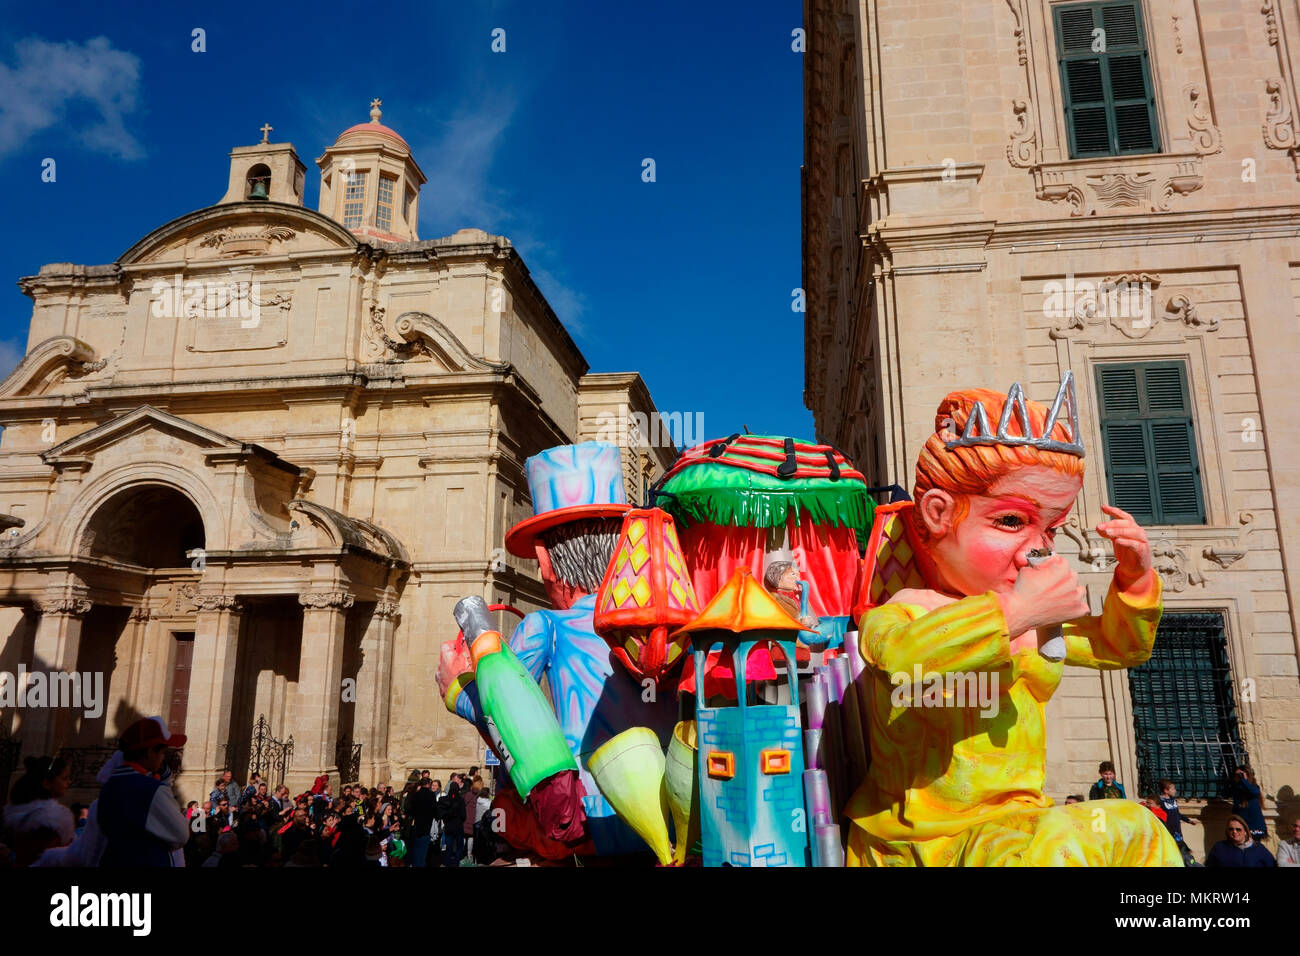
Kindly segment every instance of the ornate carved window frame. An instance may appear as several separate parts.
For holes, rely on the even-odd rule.
[[[1173,210],[1178,198],[1202,188],[1205,180],[1203,157],[1222,151],[1222,137],[1214,119],[1213,103],[1199,40],[1183,36],[1190,29],[1197,30],[1196,0],[1159,0],[1159,11],[1151,0],[1134,0],[1142,7],[1156,116],[1163,152],[1087,159],[1070,159],[1052,8],[1079,0],[1004,0],[1010,12],[1017,59],[1023,73],[1011,102],[1011,135],[1005,152],[1010,165],[1031,172],[1036,198],[1053,204],[1066,202],[1071,217],[1130,212],[1155,213]]]

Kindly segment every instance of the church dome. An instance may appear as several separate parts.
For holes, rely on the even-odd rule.
[[[346,145],[376,142],[375,137],[385,137],[392,140],[406,150],[410,151],[409,145],[400,134],[388,126],[375,122],[369,122],[352,126],[343,132],[336,141],[335,145]]]
[[[369,121],[347,128],[316,162],[321,171],[320,211],[366,241],[405,242],[418,241],[419,190],[427,180],[413,156],[410,146],[400,134],[382,123],[381,99],[371,100]]]
[[[372,103],[370,112],[371,120],[348,128],[337,138],[335,145],[356,145],[383,142],[386,138],[410,153],[409,145],[401,135],[391,128],[379,122],[381,115],[378,99]]]

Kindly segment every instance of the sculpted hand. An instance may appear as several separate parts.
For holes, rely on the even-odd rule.
[[[1114,575],[1116,586],[1121,590],[1127,590],[1145,576],[1152,567],[1152,555],[1146,532],[1128,513],[1116,507],[1103,505],[1102,510],[1113,519],[1096,525],[1097,532],[1112,542],[1117,563]]]
[[[1090,610],[1085,597],[1086,592],[1063,556],[1055,555],[1036,567],[1026,566],[1021,570],[1011,591],[1000,596],[1010,635],[1014,638],[1030,629],[1059,624],[1087,615]]]
[[[436,678],[440,694],[445,698],[448,689],[461,674],[474,671],[468,648],[462,636],[453,640],[444,642],[441,648]]]

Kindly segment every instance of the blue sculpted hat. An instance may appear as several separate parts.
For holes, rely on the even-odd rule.
[[[621,517],[632,508],[626,500],[620,448],[600,441],[550,448],[526,460],[526,475],[534,507],[534,516],[519,523],[507,533],[505,542],[508,552],[520,557],[535,557],[534,545],[539,534],[555,526],[575,520],[606,517]]]

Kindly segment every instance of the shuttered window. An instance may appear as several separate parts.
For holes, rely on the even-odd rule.
[[[1182,362],[1158,362],[1135,364],[1103,364],[1096,371],[1109,502],[1133,515],[1141,525],[1205,524],[1205,515],[1196,448],[1194,422],[1185,366]]]
[[[1139,3],[1135,2],[1067,4],[1053,8],[1071,159],[1078,158],[1159,152],[1160,147],[1150,67]]]
[[[1156,793],[1159,779],[1169,779],[1177,785],[1180,798],[1207,799],[1229,797],[1234,769],[1250,763],[1240,736],[1233,679],[1229,662],[1224,622],[1221,613],[1166,613],[1162,616],[1150,661],[1128,671],[1133,710],[1140,794]]]

